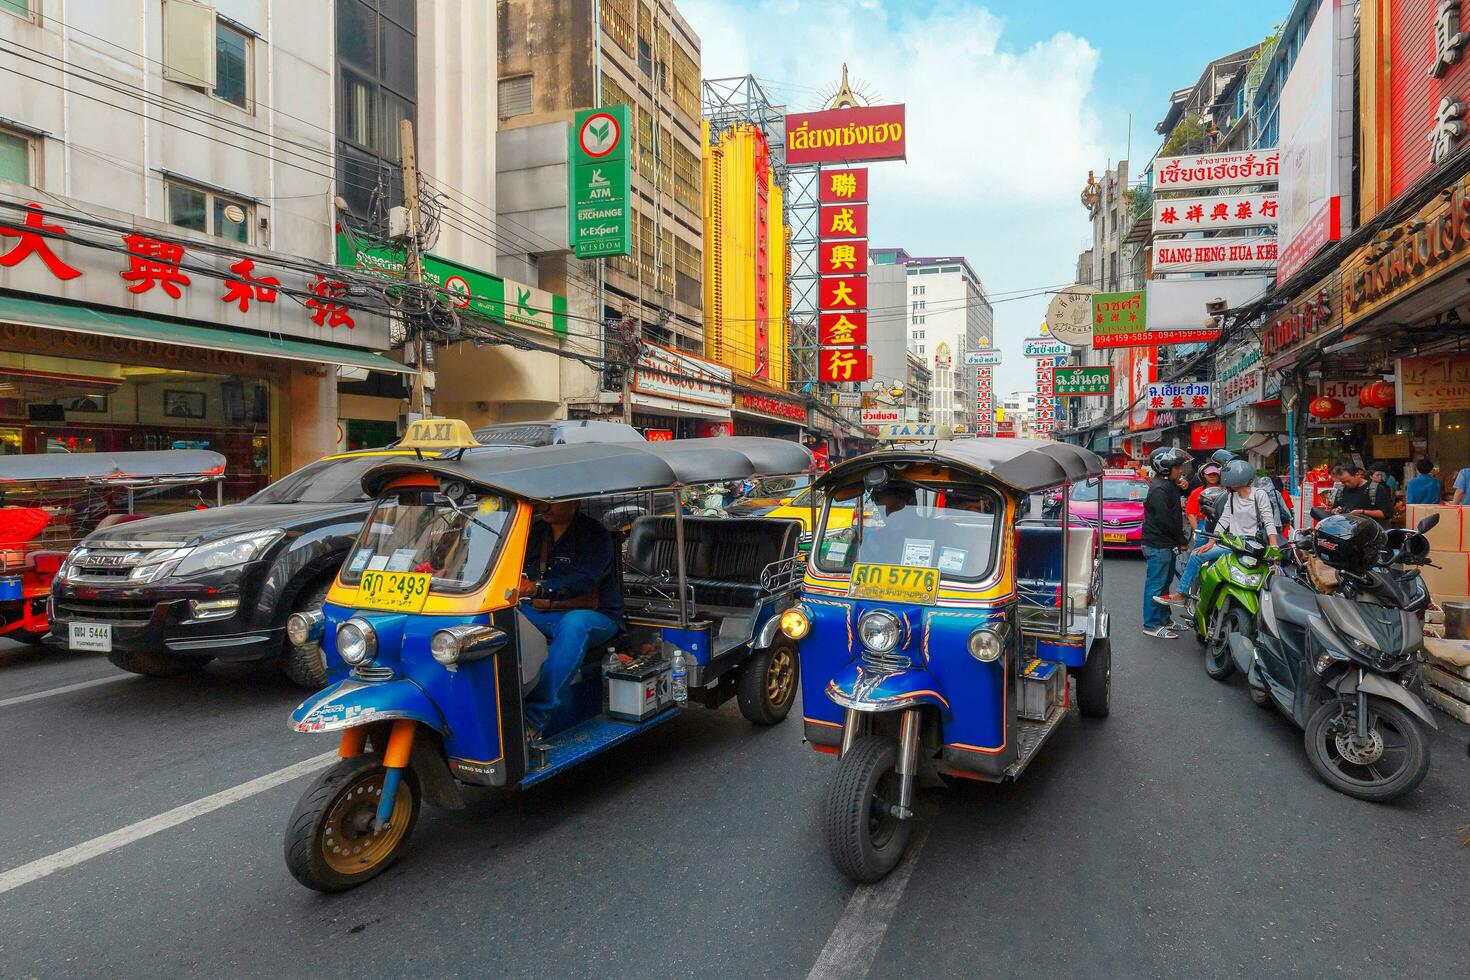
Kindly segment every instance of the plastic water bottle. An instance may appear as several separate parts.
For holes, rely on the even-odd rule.
[[[683,705],[688,701],[687,665],[685,654],[681,650],[676,648],[672,656],[671,665],[671,693],[676,704]]]
[[[616,653],[609,653],[607,657],[602,664],[602,707],[604,712],[610,711],[610,683],[609,674],[621,668],[621,661]]]

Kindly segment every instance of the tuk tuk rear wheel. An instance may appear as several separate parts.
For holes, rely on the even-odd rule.
[[[896,867],[906,848],[912,829],[912,819],[900,819],[887,810],[898,804],[901,778],[897,772],[898,744],[893,738],[879,736],[864,736],[839,760],[838,769],[823,801],[820,822],[834,863],[840,871],[854,881],[868,883],[879,881]]]
[[[404,770],[387,828],[372,827],[387,771],[380,756],[363,755],[341,760],[318,776],[300,799],[286,826],[284,849],[287,868],[302,885],[323,892],[338,892],[353,888],[379,875],[393,863],[411,834],[419,812],[421,796],[417,779],[411,767]]]
[[[1083,665],[1075,671],[1078,709],[1084,717],[1106,718],[1110,712],[1111,666],[1111,650],[1110,639],[1102,638],[1095,641]]]
[[[737,682],[738,703],[742,715],[753,724],[766,726],[777,724],[786,718],[794,704],[799,678],[799,654],[795,643],[779,639],[773,646],[755,652],[741,670]]]

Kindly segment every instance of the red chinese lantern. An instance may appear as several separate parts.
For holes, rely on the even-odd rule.
[[[1308,407],[1309,412],[1314,416],[1320,419],[1330,419],[1335,418],[1343,414],[1345,410],[1345,404],[1339,399],[1324,396],[1320,396],[1311,401]]]
[[[1393,407],[1396,403],[1395,390],[1393,384],[1381,380],[1363,386],[1359,395],[1362,406],[1375,409],[1385,409]]]

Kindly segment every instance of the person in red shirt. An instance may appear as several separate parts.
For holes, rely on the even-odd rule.
[[[1207,462],[1201,468],[1201,476],[1203,483],[1189,494],[1185,509],[1186,519],[1189,521],[1194,539],[1193,547],[1197,548],[1205,542],[1203,535],[1208,529],[1200,505],[1201,494],[1208,488],[1220,486],[1220,466],[1213,462]]]

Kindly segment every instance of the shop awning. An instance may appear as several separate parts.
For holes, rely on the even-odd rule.
[[[252,333],[222,330],[147,317],[0,295],[0,321],[35,327],[99,335],[306,362],[360,368],[382,372],[412,374],[416,370],[374,352]]]

